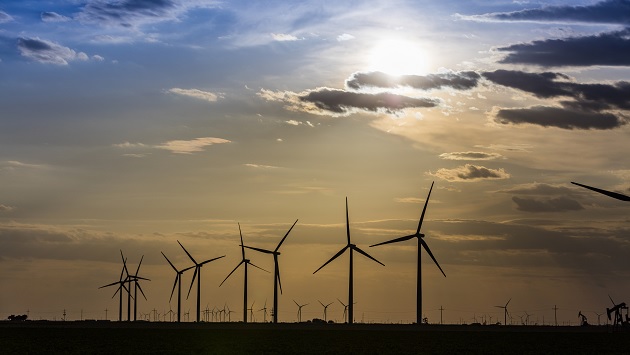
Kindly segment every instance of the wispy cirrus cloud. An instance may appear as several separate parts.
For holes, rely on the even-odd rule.
[[[467,152],[456,152],[444,153],[440,154],[440,158],[448,160],[490,160],[497,159],[502,157],[502,155],[497,153],[490,153],[469,151]]]
[[[17,45],[19,51],[22,56],[38,62],[46,64],[67,65],[72,61],[85,61],[89,60],[89,56],[83,52],[77,52],[74,50],[56,43],[38,38],[24,38],[18,38]]]
[[[275,166],[258,164],[246,163],[244,166],[256,169],[277,169],[280,167]]]
[[[2,204],[0,204],[0,213],[5,213],[13,211],[15,208],[15,207]]]
[[[299,38],[295,36],[290,34],[278,33],[272,33],[271,36],[272,37],[274,41],[284,42],[291,41],[297,41],[302,39],[304,38]]]
[[[210,92],[197,89],[189,89],[175,88],[171,88],[166,92],[178,95],[190,97],[206,101],[213,102],[217,101],[221,96],[217,94]]]
[[[5,23],[10,22],[14,20],[12,16],[11,16],[7,13],[3,11],[0,11],[0,23]]]
[[[444,180],[454,182],[470,182],[486,180],[493,180],[506,179],[510,178],[510,174],[503,169],[495,169],[469,164],[451,169],[442,168],[437,170],[435,173],[432,172],[428,174]]]

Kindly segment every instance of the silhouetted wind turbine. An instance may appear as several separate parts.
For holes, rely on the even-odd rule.
[[[253,250],[268,254],[272,254],[274,259],[274,293],[273,310],[274,308],[273,317],[273,322],[277,324],[278,306],[278,288],[280,288],[280,293],[282,293],[282,289],[281,284],[278,257],[281,253],[279,251],[280,247],[287,237],[297,222],[297,219],[278,244],[276,248],[272,251],[264,249],[247,246],[242,246]]]
[[[416,233],[414,234],[397,238],[387,241],[372,245],[370,247],[405,241],[415,238],[418,240],[417,253],[417,295],[416,324],[421,324],[422,318],[422,285],[421,262],[421,257],[422,247],[424,248],[434,262],[445,277],[446,275],[433,255],[428,245],[424,239],[425,235],[419,232],[420,231],[434,183],[432,182],[430,190],[424,205],[417,229]]]
[[[346,196],[346,217],[347,245],[344,247],[336,254],[319,268],[312,273],[314,274],[328,264],[341,255],[348,249],[350,250],[349,255],[349,291],[348,312],[349,318],[348,323],[351,324],[353,323],[353,252],[356,251],[361,254],[374,261],[384,266],[384,264],[374,258],[362,250],[354,244],[351,243],[349,223],[348,208],[348,202]]]
[[[132,277],[134,284],[134,320],[135,322],[137,319],[137,294],[138,288],[145,299],[146,300],[147,300],[146,296],[143,291],[138,281],[140,279],[148,281],[150,281],[150,279],[139,277],[138,274],[143,258],[143,256],[142,256],[135,273]]]
[[[199,322],[200,320],[200,312],[201,308],[200,304],[201,282],[201,274],[200,276],[202,266],[205,264],[221,258],[225,257],[225,255],[218,257],[206,260],[198,264],[195,260],[178,240],[178,243],[182,248],[191,260],[195,265],[195,270],[188,293],[187,298],[188,298],[196,277],[198,277],[197,282],[197,302],[196,317],[196,321]]]
[[[574,182],[570,182],[573,184],[600,193],[619,200],[626,201],[630,201],[630,196],[629,196],[619,193],[609,191],[593,187]]]
[[[324,317],[324,321],[327,322],[327,310],[328,306],[329,306],[334,302],[331,302],[325,305],[320,301],[318,300],[319,303],[324,307],[324,311],[323,313]]]
[[[248,264],[252,264],[251,265],[266,272],[269,272],[266,270],[261,268],[250,262],[250,260],[245,258],[245,248],[243,242],[242,231],[241,231],[240,223],[238,224],[241,243],[240,245],[242,250],[242,259],[239,263],[226,277],[222,282],[220,286],[238,269],[238,267],[244,264],[244,289],[243,312],[243,322],[247,324],[247,296],[248,284],[247,280],[248,272]]]
[[[178,287],[177,314],[177,322],[181,322],[181,282],[182,274],[186,271],[191,269],[195,267],[195,265],[189,267],[181,270],[178,270],[166,256],[163,252],[161,252],[167,261],[174,270],[176,272],[176,276],[169,301],[169,303],[172,299],[176,286]]]
[[[342,317],[344,320],[344,322],[347,322],[347,315],[348,305],[344,304],[342,301],[337,298],[337,299],[344,307],[344,309]]]
[[[297,314],[298,318],[298,322],[300,323],[302,322],[301,318],[302,312],[302,307],[303,307],[309,304],[308,303],[306,304],[301,305],[299,304],[294,300],[293,299],[294,303],[298,306],[298,312]]]
[[[118,287],[112,298],[117,294],[115,293],[119,293],[119,321],[122,321],[122,309],[123,305],[122,294],[122,289],[128,290],[125,286],[126,279],[123,279],[123,276],[125,269],[124,265],[122,269],[121,268],[121,273],[118,281],[99,287],[99,289],[115,285],[118,285]]]
[[[506,304],[504,305],[506,306],[495,306],[495,307],[504,309],[504,325],[507,325],[507,317],[509,313],[507,307],[511,300],[511,297]]]

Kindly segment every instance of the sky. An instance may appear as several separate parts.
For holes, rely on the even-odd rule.
[[[447,277],[422,252],[423,312],[431,323],[439,322],[441,306],[444,323],[503,320],[503,310],[494,306],[506,304],[515,324],[530,313],[529,321],[550,324],[557,306],[558,322],[577,324],[579,310],[593,323],[614,302],[629,301],[630,204],[570,184],[571,180],[628,195],[630,191],[630,1],[379,1],[343,1],[69,0],[57,1],[7,0],[0,5],[0,316],[28,313],[31,319],[73,319],[115,319],[118,307],[114,288],[98,289],[120,278],[122,251],[132,272],[143,258],[139,274],[151,280],[140,283],[148,300],[138,299],[139,316],[176,308],[176,295],[168,302],[175,275],[161,251],[180,269],[192,265],[177,240],[198,260],[226,256],[203,266],[201,308],[229,307],[235,320],[242,318],[243,269],[237,270],[220,288],[220,284],[241,259],[239,222],[245,245],[272,250],[298,218],[281,249],[280,266],[283,290],[279,307],[279,321],[296,321],[299,302],[303,319],[323,318],[323,304],[331,303],[327,318],[341,322],[343,309],[337,298],[347,303],[348,254],[312,274],[346,244],[345,201],[347,196],[352,241],[386,266],[355,254],[355,321],[409,323],[415,320],[416,243],[412,241],[369,248],[373,244],[415,232],[430,186],[434,184],[421,232]],[[249,269],[249,299],[258,322],[273,302],[273,273]],[[257,266],[272,272],[273,257],[247,250],[247,257]],[[195,292],[182,305],[194,320]],[[190,286],[192,272],[183,274],[184,295]]]

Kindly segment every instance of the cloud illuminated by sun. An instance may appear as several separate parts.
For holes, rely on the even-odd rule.
[[[368,54],[368,71],[380,71],[392,75],[419,74],[426,74],[429,70],[429,60],[426,51],[417,43],[411,41],[400,39],[387,39],[379,42],[373,47]]]

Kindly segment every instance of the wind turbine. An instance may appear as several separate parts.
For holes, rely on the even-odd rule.
[[[597,188],[582,184],[574,182],[570,182],[573,184],[597,192],[622,201],[630,201],[630,196]]]
[[[278,322],[277,316],[278,312],[278,288],[280,289],[280,293],[282,293],[282,289],[281,284],[278,257],[281,253],[279,251],[280,247],[287,237],[297,222],[297,219],[278,244],[276,248],[272,251],[260,248],[257,248],[243,245],[243,247],[260,252],[268,254],[272,254],[274,259],[274,293],[273,310],[274,308],[273,317],[273,322],[276,323]]]
[[[173,264],[166,256],[163,252],[161,252],[164,257],[176,273],[176,276],[169,301],[169,303],[172,299],[176,286],[178,287],[177,314],[177,322],[181,322],[181,282],[182,274],[186,271],[191,269],[195,267],[194,265],[184,269],[178,270]]]
[[[346,196],[346,221],[347,241],[347,245],[344,247],[336,254],[319,268],[312,273],[314,274],[321,269],[338,257],[344,253],[345,251],[349,249],[349,290],[348,295],[349,299],[348,304],[348,314],[349,318],[348,323],[351,324],[353,323],[353,252],[356,251],[361,254],[370,259],[384,266],[384,264],[374,258],[362,250],[354,244],[351,243],[349,223],[348,210],[348,201]]]
[[[266,323],[267,309],[266,304],[266,300],[265,303],[263,307],[258,311],[263,311],[263,322]]]
[[[121,273],[118,281],[99,287],[99,289],[115,285],[118,285],[118,287],[112,298],[117,294],[115,293],[119,293],[119,321],[122,321],[122,306],[123,308],[122,289],[128,290],[125,286],[126,279],[123,279],[123,275],[125,270],[125,266],[121,269]]]
[[[145,299],[146,300],[147,300],[146,296],[143,291],[138,281],[140,279],[150,281],[149,279],[137,276],[143,259],[143,256],[142,256],[135,273],[132,277],[134,284],[134,320],[135,322],[137,319],[137,294],[138,288]]]
[[[247,324],[247,296],[248,284],[247,280],[248,272],[248,265],[250,264],[253,266],[266,272],[269,272],[266,270],[261,268],[250,262],[250,260],[245,258],[245,250],[240,223],[238,225],[241,242],[240,246],[242,251],[242,259],[238,265],[230,272],[222,282],[220,286],[244,263],[244,290],[243,313],[243,322]]]
[[[511,297],[506,304],[504,305],[506,306],[495,306],[495,307],[504,309],[504,325],[507,325],[507,317],[509,314],[508,309],[507,307],[511,300]]]
[[[320,301],[318,299],[318,301],[324,308],[324,322],[327,322],[327,310],[328,306],[329,306],[334,302],[331,302],[325,305]]]
[[[347,322],[347,315],[348,305],[344,304],[342,301],[337,298],[337,299],[344,307],[344,309],[342,317],[344,320],[344,322]]]
[[[204,264],[208,263],[221,258],[225,257],[225,255],[218,257],[206,260],[198,264],[195,260],[179,241],[177,241],[182,248],[194,264],[195,270],[188,293],[187,298],[188,298],[196,277],[198,277],[197,284],[197,298],[196,321],[199,322],[200,320],[200,311],[201,307],[200,303],[201,285],[201,269]]]
[[[298,318],[298,323],[300,323],[302,322],[301,318],[302,312],[302,307],[303,307],[309,304],[308,303],[306,304],[301,305],[299,304],[294,300],[293,300],[296,305],[298,306],[298,310],[297,314]]]
[[[397,238],[369,246],[371,247],[405,241],[416,238],[418,242],[417,251],[417,296],[416,319],[416,324],[420,325],[422,320],[422,285],[421,262],[421,257],[422,247],[423,247],[445,277],[446,275],[433,255],[428,245],[424,239],[425,235],[420,231],[430,197],[434,182],[432,182],[430,190],[424,205],[417,229],[415,234],[410,235]]]

